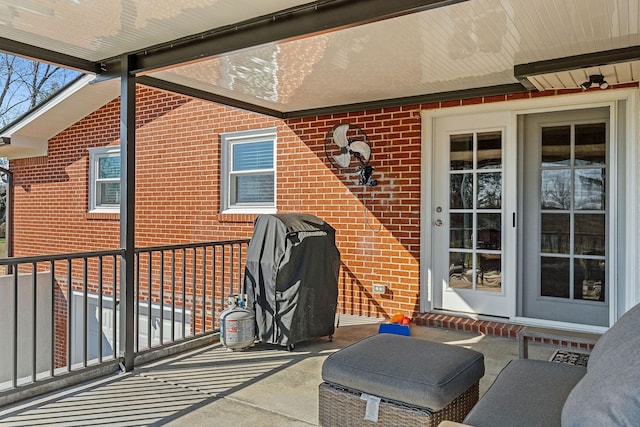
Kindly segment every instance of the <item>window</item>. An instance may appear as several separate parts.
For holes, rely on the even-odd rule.
[[[89,212],[119,212],[120,202],[120,152],[119,147],[102,147],[89,150]]]
[[[222,134],[222,188],[222,212],[238,212],[267,213],[275,211],[275,151],[276,129],[264,129],[255,131],[228,133]]]

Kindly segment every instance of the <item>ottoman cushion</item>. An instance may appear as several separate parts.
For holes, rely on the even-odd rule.
[[[381,334],[366,338],[334,353],[325,360],[322,369],[323,380],[360,392],[403,403],[436,411],[441,410],[480,379],[484,374],[484,358],[481,353],[465,348],[409,337],[391,334]]]

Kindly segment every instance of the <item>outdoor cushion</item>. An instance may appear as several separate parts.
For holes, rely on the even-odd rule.
[[[322,378],[327,382],[339,385],[354,391],[437,411],[441,410],[480,379],[484,374],[484,355],[473,350],[426,340],[392,334],[379,334],[357,342],[334,353],[325,360],[322,369]]]
[[[640,396],[638,389],[640,382],[640,336],[640,306],[636,306],[623,315],[614,326],[599,339],[589,359],[587,375],[579,382],[568,397],[562,412],[562,426],[576,427],[581,426],[637,426],[640,419]]]
[[[640,394],[638,389],[640,384],[640,362],[637,357],[638,351],[636,350],[635,360],[626,364],[620,369],[612,369],[595,372],[591,370],[576,386],[570,394],[562,411],[562,426],[572,427],[607,426],[637,426],[640,421]]]
[[[613,368],[624,369],[628,364],[630,358],[640,359],[640,352],[637,351],[640,347],[640,335],[637,330],[640,330],[640,304],[635,306],[623,315],[597,342],[589,358],[588,367],[589,373],[593,370],[598,371],[604,370],[608,372]]]
[[[587,368],[553,362],[527,359],[512,360],[500,373],[492,385],[464,420],[465,423],[477,427],[494,427],[501,426],[518,427],[522,426],[531,427],[551,427],[560,425],[562,409],[566,399],[572,389],[586,373]]]

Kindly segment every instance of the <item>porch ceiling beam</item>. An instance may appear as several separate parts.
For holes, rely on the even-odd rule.
[[[264,107],[254,104],[242,101],[205,91],[148,76],[141,76],[137,78],[137,82],[143,85],[180,94],[237,108],[262,114],[279,118],[285,118],[282,112]]]
[[[132,70],[134,74],[146,73],[227,53],[268,43],[277,42],[364,24],[440,7],[467,1],[463,0],[320,0],[311,3],[190,36],[147,48],[135,53]],[[118,58],[104,60],[100,65],[103,77],[107,78],[120,76],[120,62]]]
[[[39,47],[0,37],[0,50],[13,55],[25,57],[39,61],[54,64],[84,72],[93,73],[100,72],[99,65],[91,61]]]
[[[527,78],[531,76],[567,71],[585,68],[640,60],[640,46],[632,46],[630,47],[610,50],[572,56],[516,65],[514,67],[514,76],[525,85],[529,84]]]
[[[476,98],[490,96],[497,96],[518,93],[523,93],[528,92],[528,89],[519,83],[508,84],[452,91],[443,92],[406,97],[359,103],[305,110],[295,111],[284,113],[284,118],[298,118],[336,114],[373,109],[397,107],[407,105],[425,104],[430,103]]]

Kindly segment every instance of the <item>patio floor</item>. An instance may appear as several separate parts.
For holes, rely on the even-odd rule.
[[[328,355],[355,341],[377,333],[378,320],[342,315],[332,343],[325,338],[297,344],[293,353],[281,347],[260,344],[246,351],[232,352],[216,344],[136,368],[132,373],[116,374],[42,397],[0,409],[0,426],[212,426],[301,426],[318,425],[318,386],[321,381],[321,365]],[[412,326],[412,336],[468,347],[482,352],[485,356],[486,373],[480,384],[481,396],[508,361],[517,357],[517,340],[481,335],[476,333],[426,327]],[[532,343],[530,347],[530,358],[548,359],[554,351],[554,347]]]

